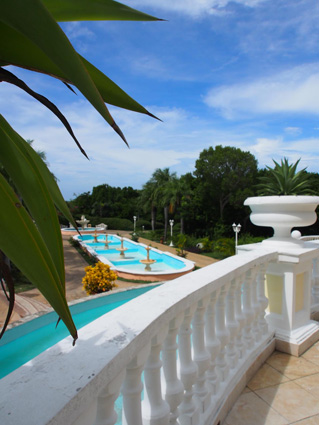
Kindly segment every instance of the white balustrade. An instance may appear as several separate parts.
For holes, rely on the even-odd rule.
[[[164,385],[164,389],[165,399],[168,403],[170,407],[170,425],[177,425],[177,421],[179,414],[178,407],[183,399],[184,387],[177,375],[177,352],[178,346],[176,340],[178,331],[183,319],[183,315],[178,316],[170,321],[168,334],[163,344],[162,359],[163,363]]]
[[[236,368],[239,358],[239,353],[236,346],[236,340],[239,330],[240,326],[236,318],[235,302],[236,298],[236,287],[237,285],[235,277],[231,282],[227,297],[226,298],[226,318],[227,328],[229,332],[230,336],[229,341],[227,347],[227,353],[228,363],[231,369]]]
[[[94,425],[115,425],[117,421],[118,416],[114,408],[114,404],[119,395],[121,386],[124,379],[124,371],[118,375],[117,378],[110,382],[107,386],[99,395],[97,401],[96,419],[95,420]]]
[[[193,338],[194,356],[194,360],[197,365],[198,370],[198,374],[195,386],[195,393],[199,400],[201,412],[205,412],[208,407],[210,399],[210,394],[206,382],[206,371],[208,370],[210,361],[210,355],[208,351],[205,346],[205,323],[204,318],[205,312],[209,301],[208,297],[199,301],[197,307],[192,324],[193,328]]]
[[[266,335],[268,331],[268,325],[265,317],[266,313],[265,312],[268,306],[268,299],[265,295],[265,275],[267,267],[267,266],[268,265],[264,264],[259,267],[259,270],[257,276],[257,298],[259,303],[258,324],[259,327],[262,335]]]
[[[316,259],[313,259],[312,281],[312,305],[316,305],[316,311],[319,311],[319,258],[314,258]]]
[[[161,379],[161,368],[162,364],[160,357],[162,343],[167,333],[167,329],[164,327],[158,335],[152,338],[151,347],[151,351],[145,366],[145,393],[142,405],[143,417],[143,425],[169,425],[169,420],[170,408],[168,403],[162,398]]]
[[[179,349],[180,371],[181,380],[184,386],[184,393],[182,402],[179,408],[180,415],[179,420],[181,425],[194,425],[198,423],[200,411],[198,406],[194,398],[194,392],[193,387],[196,381],[198,370],[197,364],[192,360],[192,348],[191,333],[192,335],[191,323],[196,308],[196,304],[191,307],[187,308],[179,333]]]
[[[215,316],[216,316],[215,309],[216,304],[219,293],[217,290],[212,292],[210,298],[208,307],[206,311],[205,336],[206,336],[206,347],[210,355],[210,363],[209,368],[207,372],[207,376],[208,380],[211,390],[211,395],[213,396],[217,394],[219,388],[219,384],[220,380],[216,370],[216,359],[219,352],[221,348],[221,344],[219,340],[216,335]]]
[[[245,357],[246,347],[244,343],[244,339],[243,332],[246,321],[245,316],[243,312],[243,301],[242,303],[243,295],[243,282],[244,278],[243,274],[239,274],[236,278],[235,301],[235,316],[236,320],[239,325],[239,327],[236,339],[236,345],[239,358],[242,359]]]
[[[222,286],[217,302],[216,307],[216,331],[217,337],[221,344],[219,352],[216,360],[218,373],[222,382],[225,381],[228,375],[229,367],[228,360],[226,354],[226,346],[230,339],[230,333],[226,326],[226,304],[225,300],[228,290],[229,285],[226,284]]]
[[[59,425],[116,425],[116,409],[122,411],[122,425],[201,425],[213,424],[223,419],[223,407],[252,365],[272,343],[274,336],[268,329],[265,317],[266,299],[264,289],[264,276],[268,262],[277,260],[276,252],[262,251],[235,256],[179,278],[154,289],[103,316],[80,330],[79,340],[73,349],[70,338],[64,340],[23,367],[0,381],[0,423],[11,425],[26,423],[41,425],[48,423]],[[45,408],[29,409],[36,401],[37,405]],[[121,387],[122,399],[118,397]]]
[[[243,288],[243,311],[245,318],[245,325],[243,334],[246,347],[249,349],[254,346],[254,337],[252,328],[255,315],[254,310],[252,306],[252,283],[255,276],[255,271],[251,269],[246,272],[245,277]]]

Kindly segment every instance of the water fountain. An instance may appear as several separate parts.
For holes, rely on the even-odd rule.
[[[108,236],[106,233],[105,238],[105,244],[104,246],[107,250],[109,247]]]
[[[147,253],[147,258],[139,261],[141,262],[141,263],[146,265],[145,270],[150,271],[151,271],[151,264],[153,264],[157,261],[156,260],[150,259],[149,256],[149,252],[151,249],[151,247],[149,246],[146,247]]]
[[[83,214],[81,217],[81,220],[76,220],[77,223],[83,228],[87,228],[88,226],[88,224],[90,220],[87,220]]]
[[[120,251],[120,256],[124,257],[125,255],[125,251],[129,248],[125,248],[123,245],[123,241],[124,243],[123,237],[121,237],[121,246],[120,248],[116,248],[116,250]]]
[[[94,243],[98,243],[97,236],[97,232],[95,229],[94,238]]]

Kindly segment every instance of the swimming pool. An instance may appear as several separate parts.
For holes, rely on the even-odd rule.
[[[148,247],[146,245],[132,241],[126,238],[121,238],[116,235],[107,234],[108,246],[105,247],[106,235],[96,235],[96,241],[94,241],[94,234],[80,235],[72,237],[76,240],[92,255],[96,256],[98,260],[110,265],[111,268],[115,269],[120,276],[130,278],[130,277],[153,281],[173,279],[191,271],[194,269],[194,263],[186,259],[174,255],[168,252],[164,252],[152,247],[149,252],[149,259],[154,261],[148,270],[141,261],[146,260]],[[122,243],[123,239],[124,256],[120,250]]]
[[[54,311],[36,318],[6,331],[0,342],[0,379],[13,371],[63,339],[69,336],[69,332],[62,321],[56,326],[58,316]],[[134,298],[154,288],[159,285],[155,285],[109,294],[100,295],[88,300],[71,305],[70,308],[75,325],[79,329],[108,312],[124,304]]]

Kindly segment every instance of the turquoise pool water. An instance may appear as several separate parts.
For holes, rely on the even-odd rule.
[[[97,242],[94,242],[94,234],[88,235],[76,236],[77,239],[95,252],[95,254],[107,260],[117,269],[122,269],[128,272],[130,271],[138,273],[139,272],[144,272],[145,268],[145,264],[143,264],[139,261],[146,259],[147,253],[145,246],[131,242],[127,240],[123,240],[123,245],[126,249],[123,256],[120,255],[120,251],[117,249],[121,247],[121,239],[115,235],[108,235],[108,248],[105,247],[105,235],[97,235]],[[157,261],[151,265],[151,273],[171,273],[186,270],[186,262],[175,257],[159,251],[158,250],[150,249],[149,258]]]
[[[58,317],[55,312],[51,312],[6,331],[3,337],[0,341],[0,379],[7,375],[16,369],[63,339],[70,334],[67,329],[62,320],[56,329],[56,325]],[[134,298],[154,288],[156,286],[149,286],[116,293],[101,297],[95,298],[70,306],[71,313],[77,329],[79,329],[108,312],[124,304]]]

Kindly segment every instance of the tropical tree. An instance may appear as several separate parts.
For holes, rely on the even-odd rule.
[[[281,159],[280,164],[273,160],[276,167],[272,168],[266,165],[267,173],[259,178],[259,183],[257,187],[259,195],[313,195],[316,193],[313,189],[311,176],[307,173],[305,168],[297,172],[297,169],[300,159],[295,164],[289,164],[288,158]]]
[[[181,228],[180,233],[183,234],[184,232],[184,221],[186,209],[186,205],[188,205],[192,195],[192,191],[190,186],[185,178],[177,178],[176,175],[173,175],[164,187],[163,190],[163,203],[168,206],[168,211],[171,215],[179,211],[180,217],[180,224]]]
[[[249,152],[245,152],[238,148],[226,146],[227,147],[217,146],[215,148],[211,147],[201,152],[199,158],[196,162],[194,175],[197,177],[197,196],[201,197],[202,201],[202,210],[206,212],[207,218],[215,213],[216,219],[222,221],[224,217],[225,207],[229,205],[242,205],[244,199],[253,194],[253,187],[257,172],[257,161],[253,155]]]
[[[154,183],[154,191],[153,196],[157,205],[163,208],[164,214],[164,241],[167,237],[168,223],[168,219],[170,199],[170,193],[172,193],[173,187],[173,182],[177,180],[176,173],[170,173],[169,168],[162,169],[156,169],[152,176],[152,180]]]
[[[76,52],[58,23],[64,21],[99,20],[155,20],[157,19],[111,0],[63,0],[2,0],[0,19],[0,81],[15,85],[51,110],[60,120],[81,151],[86,156],[85,152],[73,132],[67,120],[55,105],[46,98],[35,91],[5,67],[11,65],[46,74],[60,80],[73,91],[72,85],[78,89],[104,119],[120,136],[127,143],[123,134],[115,122],[104,102],[120,107],[152,116],[148,111],[129,96],[97,68]],[[26,207],[19,201],[15,192],[1,173],[0,176],[0,220],[2,227],[0,234],[0,249],[26,276],[43,294],[65,323],[75,341],[78,335],[65,298],[65,276],[62,240],[56,208],[75,226],[76,225],[53,177],[43,162],[28,144],[10,125],[0,114],[0,162],[22,198]],[[10,301],[7,318],[4,325],[3,332],[7,326],[14,302],[14,290],[9,271],[1,255],[0,258],[1,280],[5,280],[9,291]]]

